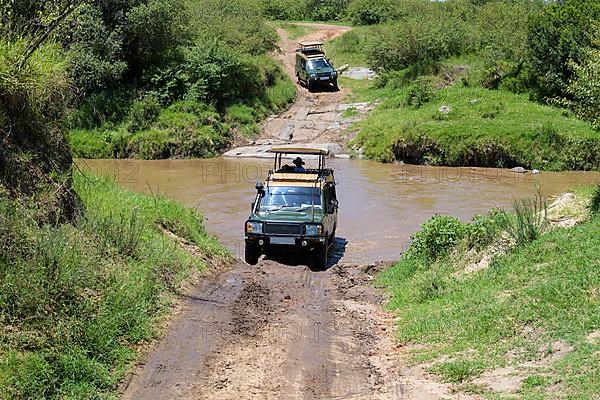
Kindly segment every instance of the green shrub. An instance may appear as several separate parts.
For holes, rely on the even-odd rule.
[[[133,103],[129,113],[129,119],[128,128],[129,132],[134,132],[149,129],[158,118],[160,114],[161,110],[160,104],[156,98],[152,96],[147,96],[142,99]]]
[[[393,18],[394,2],[391,0],[351,0],[349,4],[347,13],[349,18],[354,25],[370,25],[384,22]]]
[[[311,14],[312,19],[318,21],[327,21],[338,20],[343,19],[346,15],[346,11],[348,4],[350,0],[321,0],[316,2]]]
[[[595,187],[590,203],[590,209],[591,213],[595,215],[600,213],[600,184]]]
[[[544,8],[542,13],[534,19],[528,36],[529,54],[529,62],[536,77],[538,94],[542,98],[546,97],[550,98],[555,97],[572,98],[567,89],[574,76],[574,70],[569,63],[584,64],[585,54],[585,49],[593,46],[594,23],[600,18],[600,3],[595,1],[581,0],[564,0]]]
[[[410,251],[410,255],[424,255],[427,259],[434,260],[448,254],[452,249],[466,234],[466,229],[464,224],[456,218],[451,216],[436,215],[430,219],[421,226],[421,230],[411,236],[412,241]]]
[[[567,93],[574,99],[563,104],[570,107],[574,112],[579,117],[590,122],[596,130],[600,131],[600,111],[598,107],[600,103],[600,23],[598,23],[596,29],[598,37],[596,44],[597,48],[590,48],[585,50],[581,64],[572,63],[570,64],[574,72],[574,76],[567,89]]]
[[[466,231],[464,236],[469,248],[473,248],[480,250],[494,242],[500,233],[500,228],[497,216],[501,216],[503,211],[499,209],[495,209],[490,212],[488,216],[484,217],[479,215],[474,216],[471,222],[465,225]]]
[[[130,138],[127,148],[128,155],[136,158],[145,159],[163,159],[171,157],[168,131],[154,129],[143,131],[141,131]]]
[[[435,98],[435,94],[434,90],[432,86],[432,80],[428,78],[421,77],[416,79],[415,83],[408,87],[405,101],[407,106],[415,108],[419,108],[425,104],[429,102]]]
[[[413,15],[396,22],[391,22],[377,26],[365,47],[368,63],[374,70],[381,71],[401,70],[415,63],[437,61],[447,57],[459,55],[468,51],[472,41],[471,34],[464,21],[460,17],[441,11],[423,15]]]

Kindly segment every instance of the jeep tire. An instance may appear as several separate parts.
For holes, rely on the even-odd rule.
[[[318,248],[314,250],[312,263],[315,270],[322,270],[326,269],[327,265],[328,257],[329,241],[327,237],[324,244]]]
[[[260,253],[257,248],[253,245],[246,243],[245,246],[245,262],[249,264],[250,265],[256,265],[260,256]]]

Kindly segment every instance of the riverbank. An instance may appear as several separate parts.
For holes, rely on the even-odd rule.
[[[148,341],[156,337],[161,323],[167,316],[175,294],[179,292],[182,284],[191,285],[202,273],[230,262],[229,257],[218,241],[204,231],[201,215],[163,197],[138,194],[121,188],[112,182],[76,172],[74,176],[74,188],[85,209],[73,222],[53,225],[40,225],[29,215],[33,212],[16,201],[1,199],[2,242],[0,259],[10,263],[11,268],[1,268],[0,285],[0,303],[2,307],[0,337],[0,398],[18,398],[76,399],[91,398],[110,398],[120,380]]]
[[[421,231],[413,235],[413,242],[397,264],[378,275],[378,284],[386,287],[393,297],[387,307],[396,314],[399,339],[414,371],[433,373],[453,386],[453,392],[473,394],[491,398],[516,395],[522,398],[591,398],[600,391],[597,377],[600,372],[600,325],[597,312],[600,306],[598,291],[600,280],[600,217],[598,210],[600,187],[581,189],[558,197],[548,208],[546,222],[537,212],[544,209],[539,202],[536,211],[531,203],[519,202],[520,223],[497,210],[466,225],[450,217],[434,217],[423,225]]]

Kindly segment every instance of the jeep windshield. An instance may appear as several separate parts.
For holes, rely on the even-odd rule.
[[[311,70],[330,69],[331,67],[330,63],[325,59],[315,59],[313,60],[309,60],[307,63],[307,69]]]
[[[296,211],[303,211],[309,209],[314,205],[316,210],[322,208],[321,201],[321,192],[320,188],[312,187],[288,187],[273,186],[265,188],[265,193],[261,201],[259,211],[262,212],[273,212],[281,210]]]

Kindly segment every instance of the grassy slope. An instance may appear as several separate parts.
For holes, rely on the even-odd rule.
[[[365,157],[387,162],[398,160],[415,163],[512,167],[517,165],[545,170],[600,169],[600,133],[592,129],[588,123],[578,120],[566,111],[530,101],[527,95],[515,94],[505,90],[489,90],[483,88],[478,84],[482,66],[479,59],[467,58],[446,60],[440,74],[451,73],[459,66],[467,71],[455,75],[453,85],[440,85],[441,76],[431,77],[434,85],[442,89],[433,89],[433,96],[421,105],[411,104],[411,97],[415,92],[415,81],[409,78],[402,82],[393,82],[383,89],[378,89],[366,83],[342,79],[340,84],[354,88],[357,101],[377,101],[381,103],[365,120],[355,125],[358,134],[353,143],[358,148],[362,147]],[[370,34],[371,27],[359,27],[332,41],[327,48],[328,53],[337,65],[348,64],[358,66],[367,65],[363,48],[366,39]],[[449,106],[451,110],[446,116],[438,111],[441,105]]]
[[[398,314],[398,331],[401,342],[425,344],[424,348],[415,352],[415,362],[435,360],[430,370],[448,381],[462,384],[462,388],[478,392],[484,390],[468,383],[486,370],[508,365],[520,369],[524,382],[519,394],[524,398],[539,399],[550,396],[554,398],[590,398],[600,391],[600,341],[590,342],[585,336],[600,329],[600,214],[594,218],[573,228],[555,230],[530,243],[495,258],[490,267],[472,275],[455,276],[463,260],[469,257],[467,251],[458,249],[450,258],[444,258],[426,267],[405,258],[379,277],[380,283],[388,287],[393,295],[389,307]],[[536,363],[548,355],[549,344],[558,340],[573,346],[573,351],[557,362],[530,368],[523,366],[528,362]]]
[[[114,388],[137,353],[134,347],[154,337],[157,323],[168,309],[170,296],[182,282],[206,268],[206,261],[192,256],[160,231],[159,225],[166,227],[197,246],[207,260],[225,260],[228,256],[216,240],[205,233],[200,215],[167,199],[132,193],[110,182],[75,174],[75,187],[86,208],[85,215],[78,223],[53,226],[38,226],[28,216],[28,212],[9,200],[1,200],[2,241],[0,262],[0,398],[73,399],[113,398]]]

